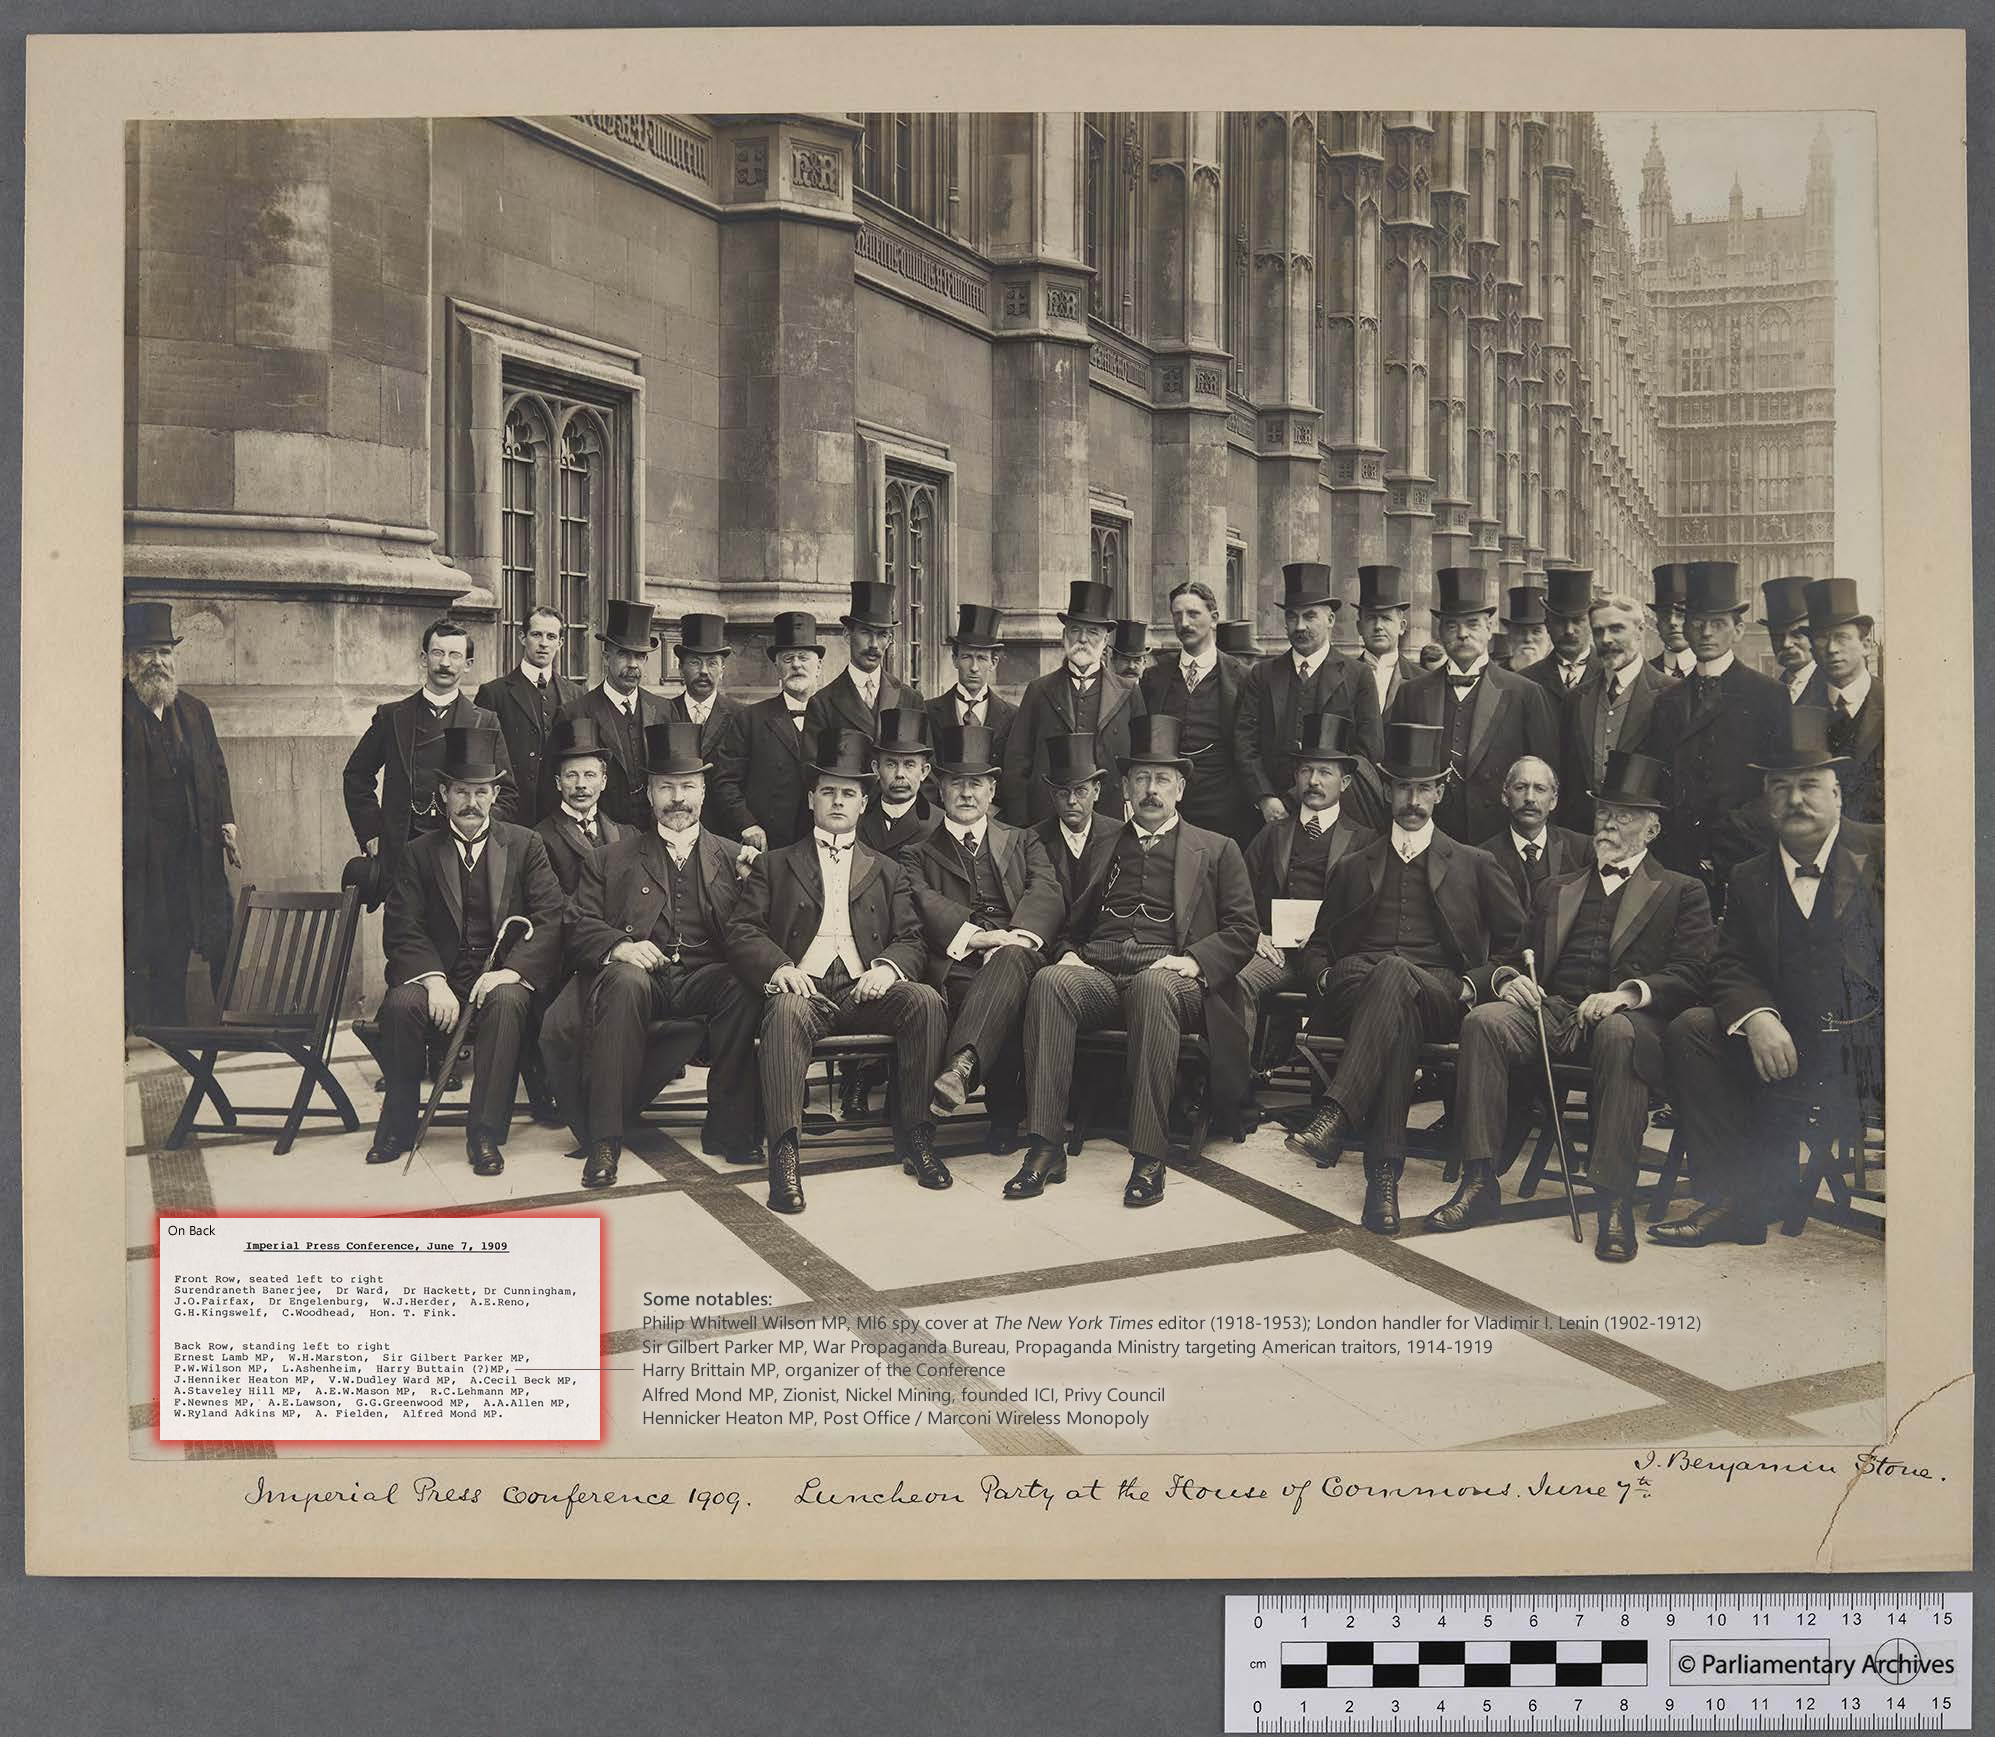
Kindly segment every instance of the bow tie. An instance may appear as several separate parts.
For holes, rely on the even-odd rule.
[[[1824,873],[1819,863],[1801,863],[1795,865],[1792,872],[1795,879],[1807,878],[1820,879]]]
[[[1447,677],[1450,687],[1458,691],[1463,691],[1474,687],[1480,679],[1480,672],[1466,675],[1452,673]]]
[[[828,856],[833,864],[837,864],[843,855],[849,853],[853,847],[850,842],[840,844],[820,834],[815,838],[819,850]]]
[[[1632,866],[1627,864],[1601,864],[1598,871],[1604,881],[1630,877],[1633,872]]]

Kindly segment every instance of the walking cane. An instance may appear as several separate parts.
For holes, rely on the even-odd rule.
[[[1584,1237],[1571,1181],[1569,1152],[1563,1134],[1561,1098],[1555,1081],[1541,998],[1534,1009],[1548,1093],[1548,1108],[1561,1165],[1561,1172],[1574,1242],[1584,1242]],[[1522,953],[1527,975],[1534,987],[1538,987],[1532,950],[1527,948]]]
[[[437,1068],[434,1087],[419,1122],[412,1145],[405,1159],[404,1174],[409,1171],[415,1151],[422,1145],[445,1092],[446,1084],[463,1048],[471,1021],[476,1010],[467,994],[445,1053]],[[516,928],[524,931],[517,939],[530,939],[533,932],[532,922],[524,915],[514,915],[504,920],[478,977],[498,968],[502,952],[509,950],[509,937]]]

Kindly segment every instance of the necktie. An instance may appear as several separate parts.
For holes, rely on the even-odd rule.
[[[1160,834],[1153,832],[1145,832],[1138,828],[1137,835],[1139,845],[1146,854],[1156,842]]]
[[[1822,878],[1822,867],[1817,863],[1802,863],[1795,866],[1793,873],[1795,879],[1809,878],[1816,879]]]
[[[593,816],[576,822],[586,840],[593,846],[598,840],[598,830],[596,818]]]
[[[974,861],[980,853],[980,845],[977,835],[971,831],[965,831],[959,836],[962,848],[967,857]]]
[[[985,702],[984,698],[980,697],[974,699],[959,689],[958,698],[962,716],[960,722],[967,724],[979,724],[983,721],[982,712]]]
[[[1186,684],[1188,692],[1194,691],[1202,677],[1202,666],[1187,661],[1186,668]]]
[[[461,837],[457,840],[464,869],[468,873],[473,872],[477,866],[476,849],[482,844],[485,835],[481,834],[477,840],[465,841]]]
[[[1840,691],[1835,698],[1833,709],[1838,722],[1847,723],[1850,713],[1846,698]]]
[[[1313,814],[1306,817],[1304,821],[1304,830],[1311,839],[1319,838],[1324,830],[1317,818]]]

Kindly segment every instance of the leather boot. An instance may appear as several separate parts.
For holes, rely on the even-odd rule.
[[[621,1142],[616,1139],[600,1139],[591,1144],[581,1179],[581,1186],[586,1189],[600,1189],[612,1186],[616,1180]]]
[[[953,1185],[953,1177],[941,1159],[934,1152],[934,1123],[924,1121],[911,1126],[903,1142],[903,1172],[915,1177],[922,1188],[942,1191]]]
[[[1666,1246],[1685,1247],[1703,1247],[1715,1242],[1732,1242],[1750,1246],[1764,1245],[1766,1238],[1766,1226],[1740,1214],[1733,1202],[1727,1198],[1698,1205],[1687,1215],[1649,1226],[1646,1232],[1649,1240]]]
[[[782,1135],[770,1146],[768,1159],[769,1185],[768,1206],[775,1211],[788,1214],[801,1213],[806,1207],[800,1176],[800,1156],[797,1132],[792,1130]]]
[[[1497,1218],[1500,1206],[1500,1187],[1494,1176],[1492,1164],[1487,1160],[1464,1160],[1461,1178],[1455,1193],[1446,1203],[1428,1214],[1425,1227],[1432,1231],[1453,1232],[1492,1222]]]
[[[863,1122],[870,1114],[870,1088],[863,1064],[853,1063],[847,1065],[841,1076],[839,1121],[848,1124]]]
[[[1350,1131],[1348,1119],[1341,1105],[1331,1099],[1309,1124],[1288,1136],[1284,1142],[1286,1149],[1312,1158],[1320,1169],[1334,1166],[1341,1156],[1343,1144]]]
[[[1003,1187],[1003,1197],[1010,1200],[1020,1200],[1038,1197],[1046,1185],[1063,1183],[1066,1179],[1066,1154],[1062,1147],[1034,1136],[1029,1143],[1027,1153],[1018,1171]]]
[[[978,1063],[975,1051],[967,1047],[956,1053],[932,1084],[930,1114],[939,1119],[953,1114],[960,1109],[975,1087]]]
[[[1123,1196],[1124,1207],[1139,1208],[1155,1204],[1162,1198],[1165,1186],[1165,1165],[1162,1159],[1136,1157]]]
[[[1598,1230],[1595,1251],[1596,1258],[1604,1262],[1621,1263],[1632,1261],[1636,1256],[1638,1248],[1634,1225],[1632,1196],[1627,1194],[1609,1194],[1602,1197],[1598,1213]]]
[[[1364,1161],[1366,1190],[1361,1222],[1365,1229],[1384,1236],[1396,1236],[1401,1228],[1398,1201],[1398,1182],[1404,1166],[1404,1155],[1367,1152]]]

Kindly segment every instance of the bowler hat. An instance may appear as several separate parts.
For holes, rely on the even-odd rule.
[[[854,581],[851,585],[851,602],[849,611],[840,618],[846,626],[866,626],[883,629],[892,629],[898,625],[895,589],[891,583],[874,581]]]
[[[1501,620],[1508,626],[1544,626],[1546,618],[1546,591],[1542,588],[1528,585],[1509,588],[1507,592],[1507,607]]]
[[[1595,804],[1661,810],[1669,806],[1666,795],[1668,772],[1664,762],[1646,755],[1617,749],[1608,752],[1604,782],[1590,793]]]
[[[820,732],[812,765],[814,773],[872,782],[877,776],[871,764],[874,747],[872,738],[862,731],[840,726],[830,726]]]
[[[1854,578],[1832,577],[1808,582],[1805,589],[1808,630],[1812,633],[1825,633],[1841,625],[1856,625],[1867,630],[1874,625],[1873,618],[1860,607]]]
[[[438,779],[445,782],[499,782],[507,775],[499,762],[501,738],[496,724],[466,726],[450,725],[443,729],[443,750]]]
[[[1323,562],[1290,562],[1283,566],[1284,588],[1281,605],[1284,611],[1319,605],[1338,606],[1339,600],[1334,593],[1334,577],[1332,568]]]
[[[1003,645],[998,633],[999,611],[993,606],[962,603],[959,607],[959,622],[956,632],[947,638],[951,648],[1001,650]]]
[[[341,888],[355,887],[359,892],[362,905],[370,912],[381,907],[386,893],[386,869],[380,856],[362,853],[349,859],[342,870]]]
[[[930,752],[932,748],[928,715],[923,707],[912,706],[887,709],[878,714],[878,733],[874,747],[878,754],[895,754],[904,755]]]
[[[1445,616],[1468,615],[1492,612],[1495,607],[1493,585],[1487,572],[1478,566],[1442,567],[1435,572],[1436,592],[1433,613]]]
[[[1446,776],[1449,766],[1441,726],[1394,719],[1386,722],[1384,749],[1379,761],[1380,768],[1387,778],[1404,781],[1436,779]]]
[[[1849,764],[1849,757],[1832,752],[1829,745],[1830,713],[1828,708],[1814,705],[1792,705],[1783,711],[1779,745],[1768,751],[1763,761],[1749,763],[1750,769],[1762,772],[1787,772],[1834,767]]]
[[[1594,575],[1592,570],[1579,568],[1555,568],[1547,570],[1545,608],[1548,614],[1571,618],[1586,616],[1592,602]]]
[[[1000,769],[995,752],[995,733],[986,725],[968,724],[962,725],[946,724],[937,732],[937,750],[934,771],[938,777],[976,777],[997,774]]]
[[[1070,600],[1067,610],[1058,613],[1058,619],[1068,625],[1083,624],[1113,628],[1116,619],[1111,613],[1113,606],[1112,588],[1108,584],[1090,581],[1071,581],[1070,586]]]
[[[817,622],[813,614],[801,610],[776,614],[772,626],[772,636],[767,651],[771,660],[787,652],[805,650],[823,653],[824,647],[818,640]]]
[[[1765,613],[1758,623],[1779,633],[1804,624],[1808,614],[1806,589],[1813,581],[1811,576],[1784,576],[1765,581],[1762,586]]]
[[[1222,621],[1216,627],[1215,639],[1217,650],[1232,657],[1255,658],[1261,654],[1252,620]]]
[[[1188,775],[1191,768],[1191,760],[1179,751],[1179,718],[1172,713],[1150,713],[1131,719],[1129,727],[1130,753],[1118,758],[1118,772],[1125,774],[1135,765],[1174,766]]]
[[[1045,783],[1057,787],[1070,786],[1087,782],[1102,775],[1102,769],[1097,761],[1095,738],[1091,733],[1056,734],[1047,739],[1047,770],[1043,775]]]
[[[1139,620],[1118,619],[1115,624],[1111,650],[1114,655],[1129,658],[1140,658],[1148,655],[1148,623]]]
[[[1740,589],[1738,564],[1726,561],[1699,561],[1686,564],[1684,607],[1689,614],[1729,613],[1743,610],[1748,604]]]
[[[1409,602],[1405,592],[1401,568],[1390,564],[1360,565],[1357,570],[1359,585],[1358,609],[1364,611],[1407,606]]]
[[[172,604],[165,601],[144,600],[126,602],[123,607],[123,642],[126,649],[149,646],[176,646],[183,641],[173,633]]]
[[[712,767],[702,759],[700,744],[701,725],[688,720],[645,725],[643,734],[648,777],[677,777],[708,773]]]
[[[682,616],[680,626],[681,636],[676,648],[679,655],[730,655],[733,649],[727,641],[727,617],[715,614],[695,613]]]
[[[1689,563],[1669,563],[1652,568],[1653,607],[1658,610],[1675,607],[1683,607],[1686,600]]]
[[[659,642],[653,630],[654,607],[651,603],[613,597],[605,602],[604,626],[595,636],[599,641],[625,650],[642,653],[656,649]]]
[[[1316,761],[1329,760],[1354,763],[1357,757],[1354,745],[1355,725],[1347,715],[1329,712],[1314,712],[1303,715],[1299,723],[1299,739],[1292,754],[1297,761]]]
[[[607,750],[600,739],[596,720],[589,717],[577,716],[558,720],[551,734],[547,757],[549,763],[557,766],[567,759],[588,756],[607,758]]]

